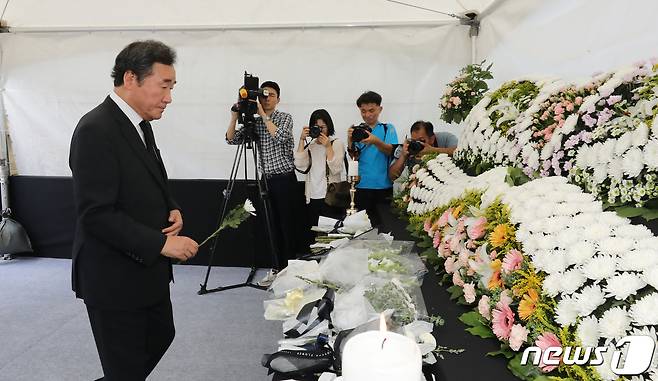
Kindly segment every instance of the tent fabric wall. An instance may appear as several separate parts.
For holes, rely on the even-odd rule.
[[[173,103],[168,107],[162,120],[153,124],[171,178],[228,178],[235,149],[224,142],[230,106],[236,99],[244,70],[259,76],[261,80],[274,79],[281,85],[281,102],[278,109],[292,113],[295,123],[295,141],[312,110],[325,107],[333,115],[337,137],[345,138],[346,128],[361,119],[354,101],[363,91],[371,89],[380,92],[384,98],[382,119],[397,125],[400,137],[404,136],[412,122],[418,119],[438,120],[437,103],[443,88],[459,69],[470,62],[469,52],[468,27],[453,24],[433,27],[391,27],[201,31],[57,33],[24,33],[0,35],[2,58],[0,83],[19,175],[69,176],[68,157],[69,141],[78,119],[102,100],[112,89],[110,73],[115,55],[128,43],[137,39],[160,39],[178,50],[177,79]]]
[[[483,17],[478,47],[481,56],[493,63],[494,85],[516,78],[533,76],[543,78],[551,76],[575,80],[603,71],[610,71],[637,61],[658,56],[658,25],[655,21],[655,16],[658,12],[658,2],[651,0],[639,0],[631,2],[622,2],[611,0],[559,0],[550,2],[538,0],[506,0],[495,3]]]

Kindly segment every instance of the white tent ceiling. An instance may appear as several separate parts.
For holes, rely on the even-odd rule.
[[[79,0],[46,1],[40,0],[2,0],[3,7],[8,3],[3,19],[15,30],[63,29],[92,28],[97,29],[188,28],[192,29],[222,27],[252,27],[286,25],[308,25],[313,26],[424,23],[443,23],[456,21],[449,14],[463,14],[470,11],[482,12],[495,0],[403,0],[399,1],[379,0],[334,0],[330,1],[310,0],[278,0],[274,1],[146,0],[137,2],[130,0],[99,1]],[[425,8],[441,12],[439,13],[419,8]]]

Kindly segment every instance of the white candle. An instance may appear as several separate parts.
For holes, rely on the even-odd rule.
[[[359,175],[358,166],[358,161],[354,160],[349,160],[348,165],[348,176],[353,177],[355,177]]]
[[[350,339],[345,346],[342,357],[342,381],[348,381],[418,381],[422,379],[422,358],[420,350],[415,341],[405,336],[393,332],[381,331],[370,331],[359,334]]]

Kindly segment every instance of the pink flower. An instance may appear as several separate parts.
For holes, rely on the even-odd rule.
[[[443,227],[447,224],[449,220],[449,216],[452,212],[452,208],[450,208],[444,212],[439,219],[438,222],[439,227]]]
[[[512,303],[512,298],[508,295],[508,291],[507,290],[503,290],[500,295],[499,303],[506,304],[508,305]]]
[[[465,229],[465,218],[460,218],[456,227],[456,233],[459,234],[463,233]]]
[[[476,298],[476,294],[474,284],[472,283],[468,283],[463,286],[464,295],[466,302],[470,304],[474,302]]]
[[[431,228],[432,224],[430,219],[429,218],[424,221],[424,224],[423,228],[425,232],[429,232],[429,231]]]
[[[446,259],[444,263],[444,267],[447,273],[449,274],[455,272],[456,268],[455,264],[455,260],[454,257],[451,256]]]
[[[559,104],[555,107],[554,112],[557,115],[562,114],[564,113],[564,109],[561,104]]]
[[[452,280],[454,285],[456,285],[462,287],[464,286],[464,282],[460,275],[458,271],[455,271],[453,274]]]
[[[519,269],[523,260],[523,256],[522,253],[515,249],[511,249],[505,256],[503,260],[502,269],[504,273],[508,274]]]
[[[440,231],[436,231],[434,234],[433,241],[433,247],[436,248],[440,245],[441,241],[441,236]]]
[[[489,256],[491,260],[495,260],[497,258],[497,254],[498,255],[496,250],[494,250],[489,253]]]
[[[490,320],[491,318],[490,305],[489,306],[490,301],[490,297],[487,295],[483,295],[479,302],[478,303],[478,311],[486,320]]]
[[[461,247],[461,240],[464,238],[462,234],[455,234],[450,241],[449,246],[450,250],[455,253],[459,252]]]
[[[548,348],[557,347],[561,347],[561,343],[558,338],[554,333],[549,332],[545,332],[536,339],[535,345],[541,349],[543,354]],[[539,366],[542,372],[548,373],[558,367],[556,365],[548,365],[544,364],[542,359]],[[561,356],[551,355],[548,359],[555,360],[559,360]]]
[[[458,97],[452,97],[451,99],[452,103],[456,106],[459,106],[462,102],[460,98]]]
[[[499,302],[496,306],[492,313],[492,327],[494,333],[500,340],[509,338],[514,321],[514,314],[509,305],[508,304]]]
[[[478,247],[472,239],[469,239],[466,244],[466,247],[471,250],[475,249]]]
[[[583,100],[584,99],[580,96],[576,97],[574,101],[575,105],[579,106],[580,105],[582,104]]]
[[[609,97],[607,101],[608,105],[613,105],[618,102],[621,101],[622,97],[621,95],[613,95]]]
[[[480,217],[469,224],[467,228],[467,233],[468,237],[472,240],[478,239],[484,236],[486,223],[487,221],[485,217]]]
[[[462,247],[459,254],[459,262],[460,262],[462,266],[467,266],[469,258],[472,253],[467,249],[463,247]]]
[[[444,258],[448,257],[451,253],[445,240],[442,240],[439,244],[438,248],[437,250],[439,255]]]
[[[519,351],[520,348],[527,339],[527,336],[529,332],[526,328],[519,324],[513,325],[510,333],[509,342],[510,348],[515,351]]]

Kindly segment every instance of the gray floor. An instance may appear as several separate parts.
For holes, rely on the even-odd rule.
[[[57,381],[94,380],[102,374],[84,304],[75,298],[70,289],[70,259],[20,258],[9,261],[0,261],[0,381],[23,381],[48,380]],[[273,352],[281,335],[281,322],[268,322],[263,319],[263,300],[270,298],[271,294],[251,288],[242,288],[201,296],[196,294],[205,274],[205,266],[175,266],[176,283],[172,287],[172,299],[177,333],[174,342],[148,380],[223,381],[259,381],[268,379],[266,369],[260,365],[261,354]],[[249,269],[236,268],[213,268],[208,287],[243,282]]]

